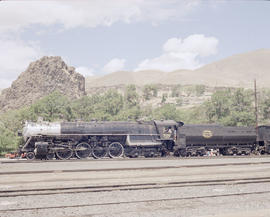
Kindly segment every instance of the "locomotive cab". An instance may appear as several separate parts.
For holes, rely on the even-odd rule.
[[[180,141],[179,132],[180,128],[185,124],[182,122],[177,122],[172,120],[168,120],[164,121],[163,120],[159,121],[154,121],[155,124],[159,135],[160,135],[160,139],[165,145],[167,149],[168,150],[172,152],[174,151],[176,147],[180,146]]]
[[[160,136],[160,140],[167,140],[176,141],[177,137],[177,131],[180,126],[183,126],[183,123],[181,122],[177,122],[172,120],[168,120],[166,121],[154,121],[155,124],[157,128],[157,130]]]

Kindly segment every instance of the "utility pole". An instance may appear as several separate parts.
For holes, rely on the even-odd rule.
[[[254,92],[255,106],[255,110],[256,124],[256,138],[258,142],[258,110],[257,95],[257,90],[256,83],[256,79],[254,79]]]

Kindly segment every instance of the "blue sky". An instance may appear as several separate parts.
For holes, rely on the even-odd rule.
[[[270,2],[266,1],[194,0],[152,0],[144,1],[140,0],[94,1],[11,1],[6,0],[0,3],[0,88],[8,87],[27,66],[31,62],[45,55],[61,56],[68,64],[76,67],[77,71],[87,76],[104,74],[119,70],[137,70],[154,69],[168,71],[179,69],[195,69],[205,64],[236,54],[263,48],[270,49]]]

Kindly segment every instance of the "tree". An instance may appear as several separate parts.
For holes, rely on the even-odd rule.
[[[31,106],[30,109],[37,116],[41,116],[45,121],[66,120],[70,121],[69,120],[73,119],[73,115],[72,110],[70,106],[70,100],[66,97],[61,94],[57,91],[56,91],[43,98],[36,103]]]
[[[137,106],[139,102],[139,96],[137,92],[136,91],[136,86],[134,85],[128,85],[125,90],[124,97],[125,101],[125,105],[126,104],[128,108],[135,106]]]
[[[172,87],[171,96],[172,97],[179,97],[181,93],[180,89],[181,87],[181,85],[176,85]]]
[[[130,108],[124,110],[120,112],[118,116],[114,117],[116,118],[115,120],[127,121],[130,120],[136,120],[141,119],[142,112],[141,111],[140,107],[138,106],[132,106],[134,107]]]
[[[167,93],[163,93],[162,95],[161,104],[164,104],[166,101],[168,96]]]
[[[260,121],[264,123],[265,123],[269,122],[270,118],[270,90],[267,90],[265,89],[261,91],[260,94],[259,110],[261,114],[261,119]]]
[[[18,138],[15,134],[15,133],[10,130],[4,126],[4,125],[1,121],[0,123],[0,155],[4,153],[12,151],[16,149],[17,147],[18,142]]]
[[[166,120],[180,120],[180,118],[177,111],[176,106],[172,104],[166,104],[162,106],[161,107],[156,109],[153,113],[154,119],[161,120],[161,119]]]
[[[210,100],[204,103],[206,117],[210,123],[217,122],[225,125],[236,126],[247,126],[254,125],[255,121],[254,112],[252,101],[252,95],[250,91],[239,88],[235,90],[230,89],[224,90],[220,90],[213,94]]]
[[[121,94],[120,94],[115,90],[110,90],[106,92],[102,98],[102,100],[100,104],[104,109],[104,112],[109,114],[112,116],[114,116],[118,114],[123,108],[123,98]],[[96,106],[99,108],[102,108],[98,106]]]
[[[195,88],[196,96],[200,96],[204,94],[202,93],[204,93],[206,88],[205,85],[196,85]]]
[[[206,115],[210,123],[211,122],[215,122],[225,116],[229,115],[230,111],[230,104],[231,97],[230,99],[231,92],[230,90],[226,90],[226,91],[219,90],[212,95],[210,100],[209,100],[204,104],[206,111]]]
[[[149,100],[153,97],[157,97],[158,91],[158,87],[155,85],[145,85],[143,89],[143,96],[144,100]]]
[[[86,96],[84,96],[80,98],[79,99],[74,101],[71,105],[74,115],[75,119],[89,121],[91,120],[94,113],[94,108],[93,106],[96,100],[92,97]]]

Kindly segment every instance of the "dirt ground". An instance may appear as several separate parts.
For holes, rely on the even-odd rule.
[[[192,216],[213,217],[270,217],[270,158],[257,158],[234,158],[212,159],[169,159],[113,160],[57,162],[10,163],[5,160],[0,160],[0,217],[23,216],[124,216],[171,216],[188,217]],[[93,187],[118,185],[141,184],[150,183],[165,187],[126,190],[116,189],[109,191],[91,191],[85,190],[74,192],[42,195],[39,191],[32,195],[17,196],[10,196],[8,191],[72,187]],[[179,183],[187,183],[187,186],[166,186],[167,183]],[[238,179],[238,181],[222,182],[217,181]],[[211,180],[213,185],[206,184]],[[196,181],[196,185],[189,184]],[[84,170],[79,172],[73,170]]]

